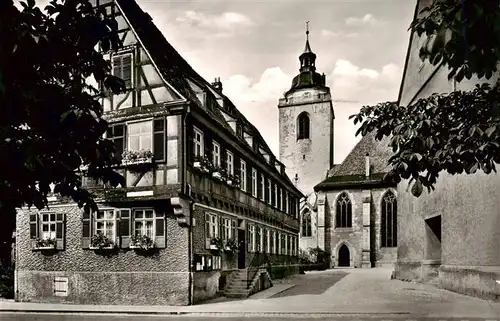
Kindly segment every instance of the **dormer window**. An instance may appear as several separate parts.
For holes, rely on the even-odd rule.
[[[133,83],[132,81],[133,77],[132,70],[132,53],[124,53],[126,54],[121,54],[113,56],[113,75],[121,79],[125,82],[126,88],[128,89],[133,87]]]

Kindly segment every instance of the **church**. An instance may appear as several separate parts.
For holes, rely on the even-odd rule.
[[[299,57],[300,65],[299,74],[293,79],[291,87],[279,101],[279,148],[280,160],[286,167],[287,174],[306,197],[300,204],[300,249],[305,252],[312,248],[319,248],[331,254],[330,266],[367,268],[384,265],[393,265],[396,260],[397,232],[397,217],[396,184],[385,183],[382,179],[388,170],[387,161],[391,156],[388,140],[376,141],[373,135],[364,136],[351,151],[341,164],[334,164],[334,129],[335,113],[330,89],[326,84],[326,76],[316,71],[316,54],[312,51],[307,30],[305,49]]]

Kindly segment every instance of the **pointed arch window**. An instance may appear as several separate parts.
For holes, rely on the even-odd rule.
[[[352,227],[352,204],[350,199],[348,195],[344,192],[337,198],[336,205],[336,227],[343,228],[348,228]]]
[[[302,236],[305,237],[310,237],[312,236],[311,215],[308,209],[303,213],[302,226]]]
[[[382,200],[381,217],[381,247],[397,247],[397,201],[395,195],[389,190],[384,196]]]
[[[298,116],[298,129],[297,138],[298,140],[303,139],[309,139],[310,137],[310,120],[308,115],[305,111]]]

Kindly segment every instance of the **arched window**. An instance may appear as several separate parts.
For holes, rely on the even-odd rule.
[[[302,226],[302,236],[305,237],[311,237],[312,235],[311,216],[309,211],[307,210],[303,213]]]
[[[382,200],[381,208],[381,247],[397,247],[397,201],[395,195],[389,190],[384,196]]]
[[[347,227],[352,227],[352,204],[350,199],[348,195],[344,192],[337,198],[336,207],[336,227],[344,228]]]
[[[309,117],[305,111],[298,116],[298,129],[297,138],[298,140],[303,139],[309,139],[310,137],[309,133],[310,129],[310,122]]]

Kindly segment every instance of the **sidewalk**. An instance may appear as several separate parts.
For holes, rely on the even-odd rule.
[[[348,315],[380,316],[387,317],[394,315],[413,317],[429,317],[448,318],[455,317],[500,319],[500,303],[478,299],[436,288],[432,285],[409,283],[389,279],[390,272],[377,269],[343,271],[350,273],[320,295],[287,295],[286,290],[294,286],[293,281],[280,283],[247,299],[203,304],[192,306],[123,306],[109,305],[103,306],[58,304],[22,303],[10,301],[0,301],[0,312],[77,313],[91,313],[96,314],[107,313],[122,314],[183,315],[187,314],[203,316],[211,315],[246,316],[274,316]],[[340,270],[328,271],[309,275],[316,278],[320,275],[326,279]],[[285,296],[276,298],[270,297],[282,291]],[[305,277],[300,286],[307,284],[307,273]]]

